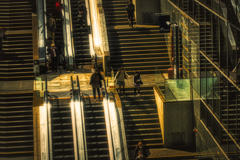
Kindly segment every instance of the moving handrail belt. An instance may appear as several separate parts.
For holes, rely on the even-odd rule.
[[[108,101],[109,103],[109,96],[107,90],[106,82],[107,81],[103,80],[104,83],[105,95],[104,94],[106,101],[108,112],[109,124],[110,128],[109,126],[110,130],[110,133],[109,131],[111,139],[111,144],[110,145],[112,146],[112,150],[113,154],[112,152],[113,158],[114,160],[115,158],[114,148],[113,139],[112,130],[111,121],[110,112],[109,105]],[[110,146],[109,147],[110,149]]]

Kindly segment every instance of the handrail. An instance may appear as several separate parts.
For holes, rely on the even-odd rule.
[[[46,76],[45,83],[45,87],[44,98],[44,102],[46,106],[46,110],[47,120],[46,119],[47,125],[47,136],[48,140],[47,138],[48,148],[48,155],[47,155],[49,159],[50,160],[54,159],[53,158],[52,151],[51,134],[51,128],[50,124],[51,125],[49,121],[50,121],[51,117],[51,115],[49,107],[48,97],[47,82],[47,78]]]
[[[236,87],[239,92],[240,90],[240,88],[226,75],[214,62],[213,63],[211,59],[209,59],[207,55],[201,51],[199,52],[214,66],[228,81],[235,87]]]
[[[69,17],[70,23],[70,27],[71,35],[73,35],[73,30],[72,17],[71,2],[71,0],[69,0],[69,11],[70,19]],[[71,36],[71,40],[72,44],[71,42],[72,49],[73,59],[73,63],[75,63],[75,53],[74,40],[73,36]]]
[[[89,0],[85,0],[85,2],[87,13],[86,21],[88,22],[88,26],[90,26],[89,42],[90,56],[91,54],[92,61],[95,60],[95,65],[97,62],[95,58],[96,58],[96,55],[94,49],[94,38],[92,29],[93,27],[92,28],[91,17],[90,4]]]
[[[45,63],[46,66],[46,56],[45,58],[46,49],[45,45],[46,37],[45,30],[47,29],[45,23],[45,18],[46,20],[45,16],[46,12],[45,13],[46,8],[45,6],[46,0],[42,0],[41,2],[40,0],[36,3],[38,4],[37,10],[38,20],[38,40],[39,56],[39,62],[41,63]]]
[[[82,99],[82,97],[80,93],[81,93],[80,90],[81,92],[80,86],[79,79],[77,75],[77,89],[78,97],[80,104],[80,111],[82,126],[81,124],[82,128],[83,133],[82,131],[83,136],[84,152],[85,152],[84,157],[85,160],[89,159],[88,158],[87,153],[87,145],[85,132],[85,128],[84,125],[85,127],[84,113]]]
[[[185,11],[183,11],[177,6],[172,2],[169,0],[168,1],[169,3],[182,13],[184,13],[184,15],[186,15],[192,22],[198,26],[200,25],[193,19],[193,18],[189,16],[185,13],[183,12]]]
[[[65,32],[64,36],[65,36],[64,40],[66,40],[63,42],[66,42],[65,47],[66,47],[65,49],[67,53],[68,57],[68,66],[70,70],[73,70],[74,64],[73,65],[74,61],[74,58],[72,44],[72,33],[71,28],[69,7],[70,3],[69,5],[70,0],[64,0],[64,16],[65,28]]]
[[[108,94],[105,80],[102,82],[104,82],[105,96],[107,104],[106,102],[107,105],[108,113],[109,124],[110,132],[109,131],[110,135],[112,148],[113,156],[113,160],[115,159],[114,147],[113,140],[112,130],[111,121],[110,114],[109,105],[108,100],[109,102],[109,98]],[[111,157],[110,158],[111,160]]]
[[[71,106],[72,120],[73,134],[73,138],[74,150],[75,160],[76,160],[80,159],[77,157],[79,157],[78,150],[78,142],[77,133],[76,122],[76,118],[75,103],[75,98],[74,87],[73,78],[71,75],[71,83],[72,91],[71,95],[72,93],[71,97],[72,101],[71,103],[74,103]]]
[[[63,49],[66,66],[67,68],[69,65],[69,57],[67,49],[67,44],[66,31],[66,27],[65,12],[65,3],[63,2],[64,7],[63,8],[63,13],[65,14],[62,14],[62,19],[63,19],[62,23],[63,27],[63,44],[64,48]]]
[[[126,136],[125,131],[124,122],[122,107],[122,102],[116,89],[115,87],[111,92],[112,93],[115,104],[115,109],[118,113],[118,117],[117,118],[119,119],[118,124],[120,125],[119,128],[121,130],[119,130],[121,138],[120,144],[121,144],[122,159],[127,160],[129,160],[127,144]]]
[[[160,88],[158,87],[160,86],[154,85],[153,88],[155,88],[159,96],[163,102],[165,102],[165,98]]]
[[[158,71],[160,76],[162,77],[164,82],[163,83],[164,88],[165,86],[165,82],[166,80],[162,73],[158,68],[159,67],[155,66],[156,70]],[[160,88],[159,89],[163,99],[166,100],[166,98],[164,94],[162,92]]]
[[[48,151],[50,147],[49,144],[49,133],[48,118],[48,108],[47,110],[48,106],[48,98],[47,94],[48,96],[47,85],[47,76],[45,80],[45,84],[44,99],[44,104],[46,104],[46,108],[47,122],[47,133],[48,137],[47,135],[48,139],[47,141],[48,143]],[[50,160],[50,152],[48,152],[48,156],[47,154],[49,160]]]

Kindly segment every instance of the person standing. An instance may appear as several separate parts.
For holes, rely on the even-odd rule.
[[[132,0],[129,0],[129,2],[126,7],[126,13],[128,17],[129,24],[129,28],[131,25],[133,29],[133,17],[135,9],[135,7],[133,3],[132,4]]]
[[[59,66],[62,64],[60,63],[64,61],[62,53],[62,47],[60,43],[56,40],[55,41],[55,45],[57,49],[57,58],[58,66]]]
[[[2,47],[3,49],[3,43],[2,45],[3,41],[3,40],[7,40],[7,37],[5,33],[6,31],[4,27],[0,28],[0,53],[3,53]]]
[[[52,69],[53,73],[55,70],[57,73],[58,69],[58,52],[57,47],[53,46],[52,46],[50,50],[51,55]]]
[[[80,26],[80,28],[83,28],[84,26],[85,23],[85,28],[87,28],[86,12],[86,8],[84,4],[82,3],[84,2],[79,2],[78,11],[78,19]]]
[[[128,78],[131,78],[124,69],[123,65],[119,70],[115,76],[115,80],[114,78],[115,82],[117,79],[117,83],[119,86],[119,90],[121,95],[121,88],[124,88],[122,89],[123,95],[124,97],[125,95],[125,81],[124,80]]]
[[[101,74],[99,69],[97,68],[96,68],[94,73],[92,75],[90,81],[90,85],[92,85],[94,98],[94,101],[96,101],[96,89],[98,93],[98,98],[100,101],[100,89],[102,86],[102,82],[100,81],[105,79],[104,78],[102,74]]]
[[[56,23],[56,21],[52,16],[52,14],[49,14],[48,23],[48,37],[52,37],[52,39],[55,39]]]
[[[61,1],[59,0],[57,0],[55,4],[56,20],[61,20],[61,16],[62,18],[61,13]]]
[[[140,85],[142,85],[143,84],[141,78],[141,77],[139,72],[135,71],[134,76],[133,80],[134,78],[134,88],[135,86],[134,91],[134,97],[136,97],[136,90],[138,90],[138,96],[140,96]]]

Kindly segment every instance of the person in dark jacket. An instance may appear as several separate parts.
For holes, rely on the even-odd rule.
[[[2,48],[3,48],[2,43],[3,40],[7,40],[7,37],[5,33],[6,31],[4,27],[3,27],[1,28],[0,29],[0,53],[3,53]]]
[[[133,17],[135,9],[135,7],[133,3],[132,4],[132,0],[129,0],[129,2],[126,7],[126,13],[128,17],[129,24],[129,28],[131,25],[133,29]]]
[[[82,3],[84,2],[79,2],[78,11],[78,19],[80,26],[80,28],[86,27],[85,28],[87,27],[86,12],[86,8],[84,4]]]
[[[90,85],[92,85],[94,98],[94,101],[96,101],[96,89],[98,93],[98,98],[100,101],[100,89],[102,86],[101,80],[104,80],[104,78],[102,74],[101,74],[99,69],[97,68],[96,68],[94,73],[92,75],[90,81]]]
[[[143,142],[139,142],[136,148],[135,149],[135,156],[134,154],[135,160],[146,160],[147,154],[146,150],[142,143]]]
[[[140,86],[142,83],[141,77],[139,72],[135,71],[134,76],[134,88],[135,86],[134,91],[134,98],[136,95],[136,90],[138,90],[138,96],[140,96]]]
[[[58,54],[59,56],[57,47],[53,46],[50,48],[51,58],[52,65],[52,69],[53,73],[55,70],[57,73],[58,69]]]
[[[53,17],[52,14],[49,14],[47,24],[48,22],[48,30],[47,28],[48,33],[48,37],[52,37],[54,40],[55,38],[56,25],[56,21]]]
[[[113,80],[117,81],[118,86],[119,84],[119,90],[121,95],[121,88],[123,88],[122,92],[123,90],[123,96],[125,96],[125,81],[124,80],[128,78],[131,78],[124,69],[123,65],[119,70],[115,76],[115,79]]]

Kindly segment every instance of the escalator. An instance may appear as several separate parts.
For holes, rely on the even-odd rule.
[[[49,15],[51,13],[53,17],[56,21],[56,27],[55,36],[55,40],[62,46],[64,45],[63,38],[63,27],[62,20],[56,20],[55,8],[55,4],[54,1],[47,1],[46,5],[47,11],[47,15]]]
[[[84,98],[84,109],[85,125],[86,137],[87,147],[88,159],[91,160],[100,160],[98,159],[104,160],[108,160],[110,159],[109,154],[109,148],[107,134],[105,119],[104,112],[103,103],[100,101],[95,102],[93,99],[88,98]]]
[[[89,66],[92,65],[92,61],[90,53],[89,38],[89,34],[88,29],[84,28],[87,26],[83,25],[84,27],[80,29],[80,25],[78,21],[78,1],[80,0],[71,0],[71,9],[72,17],[73,35],[75,51],[75,61],[77,69],[79,67],[81,67],[82,68],[87,65]]]
[[[71,112],[71,103],[70,98],[68,99],[50,99],[50,104],[52,105],[51,112],[51,123],[52,129],[51,127],[52,138],[52,142],[53,160],[75,160],[74,154],[73,133],[72,125]]]

